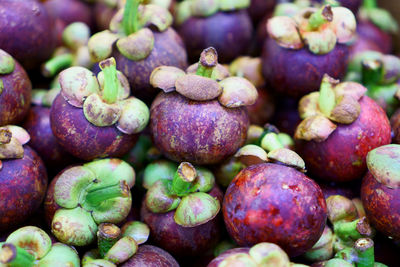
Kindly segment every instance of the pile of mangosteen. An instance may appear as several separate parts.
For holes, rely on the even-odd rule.
[[[0,0],[0,267],[260,267],[400,267],[400,68],[399,22],[400,3],[393,1],[359,0]]]

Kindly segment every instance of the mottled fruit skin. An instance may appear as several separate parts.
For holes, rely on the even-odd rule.
[[[357,32],[358,38],[357,42],[367,42],[371,43],[371,46],[376,45],[381,53],[386,54],[390,54],[393,49],[392,42],[392,38],[390,34],[382,30],[371,22],[363,20],[359,20],[357,24]]]
[[[179,33],[185,42],[190,61],[194,62],[198,61],[200,55],[203,50],[211,46],[217,50],[218,54],[218,61],[221,63],[228,63],[237,57],[245,53],[250,45],[252,36],[252,24],[248,14],[244,9],[240,11],[228,12],[218,12],[211,16],[207,17],[192,17],[188,19],[179,26]]]
[[[275,0],[252,0],[248,9],[247,10],[253,22],[256,23],[262,19],[266,13],[268,13],[272,12],[275,6],[277,1]]]
[[[74,158],[69,154],[58,144],[56,139],[53,134],[50,124],[50,108],[46,107],[37,106],[33,106],[29,111],[25,121],[22,127],[27,130],[31,138],[29,143],[31,147],[35,149],[41,157],[50,172],[51,169],[52,173],[58,173],[61,169],[74,162]]]
[[[1,31],[0,40],[0,48],[8,52],[14,57],[28,70],[37,67],[51,56],[56,46],[56,39],[55,32],[53,28],[54,23],[44,6],[39,1],[29,0],[24,1],[6,0],[0,1],[0,27]]]
[[[154,101],[150,110],[150,128],[154,145],[169,159],[179,162],[186,161],[196,164],[212,164],[220,162],[236,152],[238,148],[244,144],[246,137],[249,124],[249,119],[247,111],[245,107],[235,108],[224,108],[217,100],[205,101],[192,101],[185,97],[175,92],[171,93],[160,93]]]
[[[221,218],[219,214],[213,219],[206,223],[195,227],[183,227],[175,223],[174,218],[175,211],[171,211],[166,213],[152,213],[146,206],[143,200],[141,211],[141,220],[149,226],[150,230],[150,239],[158,246],[164,249],[173,255],[179,257],[201,256],[207,251],[215,246],[219,241],[222,230]],[[223,194],[219,188],[215,187],[208,193],[212,196],[217,198],[222,203]]]
[[[140,267],[144,266],[149,267],[179,267],[178,263],[169,253],[162,249],[154,246],[148,245],[140,245],[138,250],[133,257],[132,257],[126,262],[121,265],[121,267]]]
[[[21,159],[2,160],[3,167],[0,171],[0,232],[16,226],[29,218],[39,207],[45,196],[47,185],[47,174],[44,164],[36,152],[25,144],[24,149],[24,157]]]
[[[399,188],[391,189],[377,181],[373,175],[369,171],[363,179],[361,190],[361,198],[368,219],[375,228],[387,236],[391,237],[395,240],[400,240],[400,199]]]
[[[275,110],[275,104],[274,99],[271,93],[264,88],[262,88],[257,90],[258,92],[258,97],[256,101],[253,105],[247,106],[249,116],[251,125],[252,124],[261,125],[261,126],[268,122],[270,122],[269,121],[273,115]]]
[[[172,28],[168,28],[166,31],[162,32],[153,31],[154,37],[154,47],[149,56],[142,60],[134,61],[128,59],[118,52],[118,49],[114,49],[114,54],[117,64],[117,69],[124,73],[130,84],[133,95],[147,102],[151,102],[159,91],[160,90],[152,87],[149,82],[150,76],[154,68],[165,65],[168,66],[174,66],[178,68],[185,69],[187,66],[187,56],[184,44],[180,36]]]
[[[394,113],[390,119],[390,121],[392,129],[393,135],[392,142],[398,144],[400,144],[400,109]]]
[[[223,201],[223,213],[225,224],[229,234],[239,246],[251,246],[261,242],[271,242],[277,244],[292,257],[303,254],[315,244],[323,232],[327,216],[326,204],[322,191],[316,183],[305,175],[293,168],[276,164],[264,163],[247,167],[238,174],[228,187]]]
[[[234,249],[230,249],[222,253],[211,261],[207,266],[208,267],[218,267],[220,263],[228,257],[237,254],[241,253],[245,253],[247,254],[249,252],[250,248],[232,248]]]
[[[307,47],[297,50],[284,48],[280,46],[271,38],[267,38],[264,43],[262,55],[263,71],[264,78],[276,92],[283,95],[293,97],[301,97],[311,92],[319,90],[323,75],[327,74],[336,79],[342,79],[346,73],[349,49],[346,45],[336,44],[335,48],[329,53],[322,55],[312,54]]]
[[[22,121],[25,116],[26,116],[30,106],[31,100],[31,96],[32,86],[28,76],[24,69],[23,69],[19,63],[15,61],[15,68],[13,72],[9,74],[4,75],[0,75],[0,79],[2,80],[4,87],[2,91],[0,88],[0,126],[11,124],[17,124]]]
[[[361,106],[361,111],[359,116],[356,121],[349,125],[339,124],[336,130],[323,142],[307,141],[300,141],[296,142],[296,149],[306,163],[308,171],[314,176],[324,180],[339,182],[346,182],[361,178],[365,173],[367,169],[365,160],[368,152],[373,149],[391,143],[391,131],[389,122],[385,112],[378,104],[368,97],[364,95],[359,102]]]
[[[58,142],[67,152],[78,158],[88,161],[96,158],[113,157],[120,157],[127,153],[136,143],[138,135],[130,135],[124,134],[117,129],[115,125],[106,127],[97,127],[89,122],[84,115],[82,108],[77,108],[67,103],[63,97],[59,94],[52,105],[50,113],[50,123],[52,131]]]

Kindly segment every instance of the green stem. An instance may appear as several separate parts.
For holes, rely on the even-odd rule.
[[[65,53],[67,54],[62,54],[54,57],[49,60],[43,65],[42,72],[45,77],[52,77],[61,71],[71,66],[73,62],[73,55],[69,53]]]
[[[312,31],[315,30],[317,30],[319,27],[327,22],[332,21],[333,17],[333,14],[330,6],[328,5],[326,5],[312,14],[309,19],[308,24],[308,29]]]
[[[120,239],[121,235],[121,231],[119,227],[113,224],[109,223],[103,223],[99,225],[99,226],[97,234],[98,240],[98,247],[101,258],[104,258],[105,254],[109,251],[114,244]]]
[[[324,114],[324,115],[329,117],[336,104],[335,95],[335,94],[332,83],[331,78],[327,76],[324,76],[324,77],[321,84],[319,97],[318,102],[320,111]]]
[[[384,77],[384,67],[382,62],[378,60],[368,60],[362,62],[362,83],[366,86],[379,84],[383,79]]]
[[[357,253],[358,257],[357,263],[356,266],[359,267],[374,267],[375,260],[374,257],[374,242],[369,238],[359,238],[355,243],[354,248]]]
[[[118,83],[118,79],[115,59],[112,57],[100,62],[99,65],[104,75],[104,82],[103,97],[102,95],[103,100],[110,104],[114,103],[117,101],[119,85]]]
[[[124,10],[122,25],[126,36],[136,32],[140,29],[138,18],[138,9],[141,2],[141,0],[127,0],[125,5]]]
[[[129,187],[126,182],[127,181],[123,180],[115,184],[98,187],[91,189],[87,192],[86,199],[85,199],[87,203],[93,207],[95,207],[99,205],[104,201],[115,198],[120,197],[128,197],[129,195]]]
[[[211,78],[214,70],[218,63],[218,56],[217,51],[212,47],[210,47],[206,49],[201,53],[196,73],[197,75],[209,78]]]
[[[377,7],[376,0],[364,0],[363,3],[363,7],[367,9],[373,9]]]
[[[30,267],[34,265],[35,257],[26,251],[26,250],[12,244],[8,243],[5,244],[3,244],[0,250],[0,263],[7,265],[5,266],[16,267]]]
[[[350,222],[342,221],[336,222],[334,225],[334,232],[343,239],[346,240],[349,238],[356,240],[362,237],[362,235],[358,232],[357,227],[360,220],[361,219],[358,219]]]
[[[284,148],[284,146],[280,141],[277,134],[273,132],[269,132],[271,133],[268,133],[262,138],[261,143],[261,147],[265,150],[269,152],[277,149]]]
[[[172,192],[178,196],[184,196],[190,193],[190,189],[192,185],[193,182],[197,176],[197,174],[196,170],[193,166],[193,165],[187,162],[182,162],[179,166],[176,172],[172,181]]]

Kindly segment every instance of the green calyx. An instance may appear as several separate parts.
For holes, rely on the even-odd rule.
[[[13,125],[9,125],[0,127],[0,159],[16,159],[23,158],[24,154],[24,150],[23,145],[29,142],[30,138],[28,132],[21,127]]]
[[[48,90],[44,89],[33,89],[32,92],[32,103],[39,106],[50,107],[58,94],[60,93],[61,89],[61,88],[56,87]]]
[[[34,262],[35,260],[34,256],[29,253],[24,249],[9,243],[6,243],[1,246],[0,251],[0,263],[4,264],[5,266],[18,267],[23,266],[30,267],[34,266]]]
[[[89,244],[94,240],[97,229],[97,224],[104,222],[118,223],[128,215],[131,205],[130,187],[134,184],[135,176],[134,171],[130,165],[118,159],[105,159],[91,162],[81,166],[70,167],[61,173],[55,185],[54,194],[54,200],[61,208],[56,213],[53,219],[52,226],[52,230],[56,237],[61,241],[68,244],[81,246]],[[73,229],[69,229],[70,225]]]
[[[0,49],[0,75],[4,75],[9,74],[13,72],[15,68],[15,61],[12,56],[7,53],[3,50]]]
[[[377,7],[376,0],[364,0],[363,5],[360,11],[360,17],[369,20],[381,29],[386,32],[392,33],[396,33],[398,30],[398,23],[388,11]]]
[[[334,237],[332,231],[329,227],[330,226],[325,226],[324,231],[319,240],[314,245],[311,249],[304,254],[304,257],[308,260],[312,262],[317,262],[331,259],[333,255],[333,245]]]
[[[138,248],[137,244],[133,238],[129,236],[125,236],[120,239],[111,247],[109,251],[105,254],[104,259],[109,261],[117,265],[127,260],[133,256],[136,252]]]
[[[148,239],[150,234],[150,229],[146,224],[139,221],[131,221],[124,224],[121,230],[122,232],[122,236],[129,236],[133,238],[138,245],[145,243]]]
[[[333,20],[333,15],[331,6],[327,5],[319,9],[311,15],[308,21],[308,29],[311,31],[315,30],[322,26],[324,24]]]
[[[142,184],[145,189],[150,189],[153,185],[153,184],[159,180],[172,180],[178,167],[178,165],[174,162],[166,160],[157,160],[147,165],[145,169],[144,168],[143,179],[143,184]]]
[[[98,250],[101,258],[104,258],[105,255],[116,242],[120,239],[121,235],[121,229],[117,226],[113,224],[109,223],[103,223],[99,225],[97,233]]]

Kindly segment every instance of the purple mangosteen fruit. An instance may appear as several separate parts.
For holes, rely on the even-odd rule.
[[[89,49],[93,61],[98,62],[113,55],[116,59],[118,68],[127,77],[131,87],[134,88],[134,95],[148,102],[152,101],[157,92],[149,83],[150,75],[154,68],[164,65],[169,65],[184,69],[187,65],[187,56],[182,40],[176,32],[170,27],[172,23],[172,17],[168,10],[158,5],[151,4],[145,5],[140,5],[140,0],[127,0],[124,8],[120,9],[115,15],[111,21],[109,30],[102,31],[93,35],[89,41]]]
[[[68,152],[78,158],[86,160],[91,160],[96,158],[112,156],[121,156],[127,153],[134,145],[140,132],[146,127],[149,119],[149,109],[142,101],[134,97],[129,97],[130,93],[129,83],[123,74],[116,70],[116,63],[113,57],[99,63],[102,71],[96,76],[90,71],[82,67],[72,67],[60,73],[60,79],[61,92],[55,99],[50,110],[50,122],[53,133],[60,145]]]
[[[20,64],[16,61],[6,52],[0,49],[0,115],[1,113],[0,122],[0,126],[19,123],[23,120],[29,110],[31,99],[31,93],[32,87],[31,82],[27,74]]]
[[[204,254],[208,250],[214,247],[217,243],[221,234],[221,228],[219,212],[222,199],[222,192],[215,184],[215,179],[211,171],[200,167],[194,168],[189,162],[184,162],[180,164],[173,177],[169,177],[166,179],[160,179],[154,182],[148,190],[142,203],[141,218],[150,228],[150,239],[157,245],[174,255],[180,257],[199,256]]]
[[[388,119],[382,108],[368,96],[364,96],[367,89],[360,84],[353,82],[340,82],[326,75],[322,82],[320,92],[314,92],[302,98],[299,104],[299,110],[300,116],[303,120],[296,129],[295,138],[297,140],[296,149],[306,162],[309,172],[315,177],[334,182],[347,182],[361,178],[367,169],[365,159],[369,151],[377,147],[391,143],[391,132]]]
[[[254,23],[256,23],[260,21],[265,15],[266,14],[270,13],[273,11],[276,4],[277,0],[252,0],[249,7],[248,6],[248,11],[249,15]]]
[[[23,65],[26,70],[32,70],[50,57],[54,50],[56,45],[56,33],[53,27],[54,21],[42,3],[36,0],[19,1],[9,0],[2,0],[0,3],[0,27],[2,31],[0,38],[0,48],[6,51],[19,61]]]
[[[361,196],[367,217],[374,227],[385,235],[392,238],[397,241],[400,240],[400,202],[399,191],[400,181],[399,171],[400,161],[400,146],[396,144],[381,146],[369,152],[367,156],[367,160],[368,172],[363,179],[361,190]]]
[[[130,189],[132,188],[135,182],[135,173],[132,167],[127,163],[119,159],[112,158],[93,161],[82,165],[71,166],[65,169],[56,176],[52,181],[49,187],[44,204],[46,220],[50,223],[52,232],[59,241],[69,245],[80,246],[85,246],[90,244],[95,240],[98,227],[100,223],[118,223],[124,220],[128,215],[131,208],[132,200]]]
[[[209,48],[203,51],[199,63],[188,68],[186,73],[182,70],[168,66],[163,66],[155,69],[151,76],[151,84],[155,87],[163,89],[153,102],[151,108],[151,119],[150,128],[154,144],[166,157],[175,161],[188,161],[198,164],[212,164],[220,162],[235,153],[238,148],[244,144],[249,121],[247,111],[245,106],[254,104],[257,98],[257,90],[249,81],[240,77],[230,77],[227,69],[217,63],[217,54],[215,49]]]
[[[45,167],[42,161],[36,152],[26,144],[29,140],[29,134],[22,128],[18,126],[8,125],[0,128],[0,192],[2,204],[0,208],[0,232],[12,228],[26,220],[38,209],[44,198],[47,186],[47,175]]]
[[[249,16],[245,9],[249,6],[249,1],[243,0],[229,1],[231,0],[193,1],[188,0],[179,3],[176,19],[179,33],[185,42],[189,57],[191,62],[195,62],[204,49],[211,46],[218,50],[221,63],[228,63],[238,56],[246,53],[251,43],[252,31],[252,24]]]
[[[135,255],[128,260],[128,261],[121,265],[121,267],[140,267],[144,266],[151,267],[179,267],[178,263],[169,253],[162,249],[158,247],[150,245],[144,245],[139,247],[139,248]]]
[[[400,144],[400,111],[399,109],[391,116],[390,121],[393,135],[392,142],[396,144]]]
[[[328,74],[333,77],[341,79],[345,75],[349,50],[346,44],[353,38],[356,28],[356,20],[351,11],[343,7],[331,7],[328,5],[319,9],[313,8],[308,8],[301,11],[294,18],[283,16],[274,17],[268,21],[267,28],[269,35],[264,44],[262,57],[263,65],[263,73],[267,83],[277,92],[291,97],[300,97],[310,92],[318,90],[320,84],[324,74]]]

